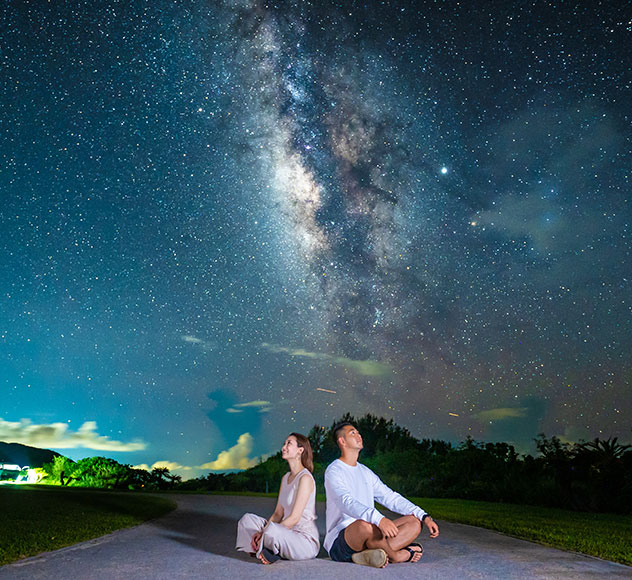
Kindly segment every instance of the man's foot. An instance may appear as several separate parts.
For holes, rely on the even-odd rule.
[[[384,550],[377,548],[379,549],[370,549],[357,552],[352,555],[352,559],[354,563],[377,568],[382,568],[386,566],[388,562],[387,554]]]
[[[264,564],[268,565],[273,563],[280,559],[280,556],[271,552],[268,548],[263,548],[257,557]]]
[[[406,562],[418,562],[423,554],[423,547],[418,543],[411,543],[410,545],[404,548],[404,550],[407,550],[410,554]]]

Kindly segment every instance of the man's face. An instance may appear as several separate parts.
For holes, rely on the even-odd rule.
[[[348,425],[343,428],[343,433],[341,436],[345,443],[345,447],[349,449],[354,449],[361,450],[363,447],[363,443],[362,438],[358,430],[354,426]]]

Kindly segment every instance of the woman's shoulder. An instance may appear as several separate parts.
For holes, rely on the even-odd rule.
[[[315,480],[312,473],[306,468],[305,467],[302,471],[297,474],[297,478],[300,484],[303,480],[310,481],[315,483]]]

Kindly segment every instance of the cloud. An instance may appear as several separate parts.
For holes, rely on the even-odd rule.
[[[546,401],[535,397],[527,397],[516,402],[518,406],[514,407],[494,408],[482,411],[472,416],[482,422],[485,428],[485,436],[492,441],[504,441],[514,445],[519,452],[530,453],[534,451],[534,441],[538,432],[542,432],[542,422],[546,415]]]
[[[142,470],[149,471],[152,469],[147,465],[149,464],[142,463],[144,464],[133,465],[132,468]]]
[[[195,344],[201,346],[202,348],[211,350],[215,348],[216,344],[196,337],[192,335],[182,335],[181,337],[183,341],[191,344]]]
[[[494,421],[525,417],[528,411],[527,407],[520,407],[518,408],[497,408],[479,412],[474,416],[483,421]]]
[[[387,364],[372,360],[359,360],[316,352],[312,352],[301,349],[291,348],[265,343],[261,345],[272,353],[284,353],[293,356],[308,358],[327,362],[344,367],[357,373],[364,376],[383,376],[391,373],[391,367]]]
[[[152,463],[151,469],[158,468],[166,468],[170,471],[179,471],[183,470],[192,469],[191,467],[187,467],[182,465],[177,462],[170,461],[166,460],[163,460]]]
[[[23,419],[19,422],[10,422],[0,419],[0,440],[7,442],[13,442],[42,448],[65,449],[84,448],[98,450],[123,452],[144,450],[148,445],[140,440],[126,443],[110,439],[111,438],[97,434],[97,423],[93,421],[85,421],[78,430],[73,432],[66,423],[34,424],[29,419]]]
[[[139,469],[147,471],[151,471],[156,468],[167,468],[172,473],[188,475],[200,469],[198,466],[184,466],[177,462],[165,460],[161,460],[153,463],[150,468],[149,464],[144,463],[132,466],[135,469]]]
[[[216,460],[199,466],[204,469],[208,469],[217,471],[247,469],[257,464],[257,458],[249,458],[249,454],[253,451],[253,437],[248,433],[243,433],[239,437],[236,445],[224,451],[220,452]]]
[[[226,409],[226,412],[231,413],[243,413],[245,409],[257,409],[259,413],[265,413],[269,412],[272,408],[272,404],[268,401],[258,400],[247,402],[233,405],[232,407]]]
[[[270,405],[271,403],[269,401],[259,400],[253,400],[253,401],[237,404],[233,406],[239,408],[244,407],[265,407]]]

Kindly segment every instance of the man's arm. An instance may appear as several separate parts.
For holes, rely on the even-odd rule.
[[[438,526],[430,516],[425,511],[385,485],[376,474],[369,470],[373,478],[374,495],[376,500],[390,510],[401,515],[413,515],[427,526],[431,537],[436,537],[439,533]]]
[[[325,479],[326,496],[334,500],[341,512],[353,518],[369,522],[378,525],[384,516],[373,506],[367,506],[356,500],[352,491],[348,487],[344,478],[335,470],[329,470]]]
[[[409,501],[400,494],[394,491],[384,484],[376,474],[369,470],[372,476],[372,480],[375,500],[390,510],[401,515],[415,515],[420,521],[426,513],[423,509]]]

